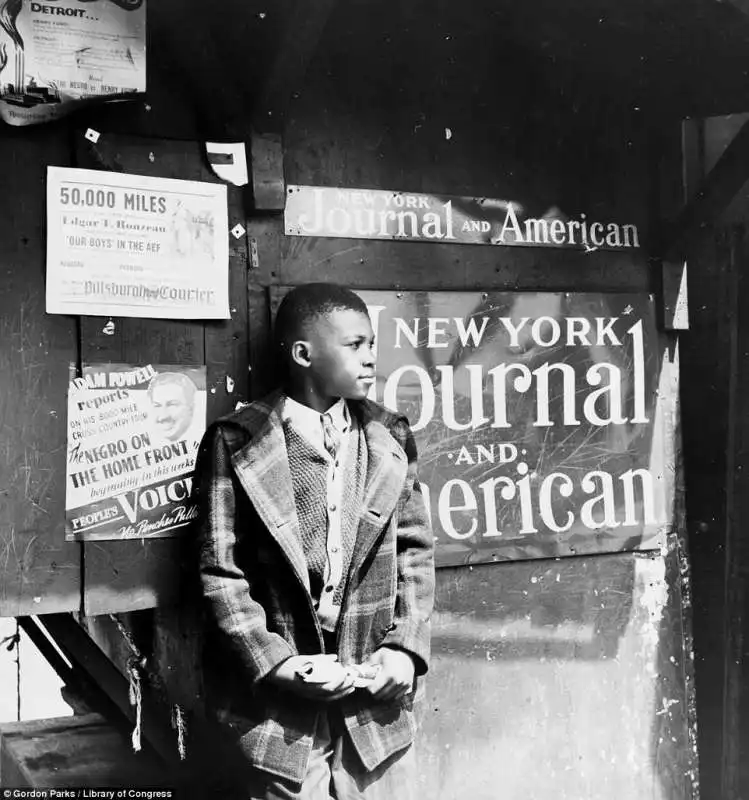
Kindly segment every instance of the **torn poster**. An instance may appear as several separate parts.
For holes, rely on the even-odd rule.
[[[206,379],[204,366],[194,367],[162,365],[94,364],[84,366],[80,376],[76,376],[72,366],[68,400],[68,434],[66,488],[66,540],[95,540],[170,537],[180,534],[196,516],[196,506],[191,500],[192,474],[198,447],[206,426]]]
[[[226,319],[230,317],[228,291],[228,218],[226,185],[157,178],[100,171],[49,167],[47,185],[47,266],[46,309],[48,313],[180,319]]]
[[[135,95],[146,90],[146,0],[46,0],[39,2],[24,0],[0,0],[0,118],[13,126],[23,126],[58,119],[84,102]]]

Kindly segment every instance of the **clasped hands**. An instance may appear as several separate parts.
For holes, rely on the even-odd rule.
[[[342,698],[361,688],[378,701],[388,701],[400,698],[412,690],[414,679],[414,663],[412,657],[405,651],[382,646],[364,664],[364,668],[372,668],[374,675],[370,681],[362,682],[357,680],[358,676],[356,669],[348,669],[338,662],[337,656],[332,654],[289,657],[270,672],[267,679],[279,688],[289,691],[299,696],[326,702],[331,702]],[[305,673],[315,677],[315,681],[305,680]]]

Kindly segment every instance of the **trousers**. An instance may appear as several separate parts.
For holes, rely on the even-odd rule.
[[[345,736],[339,733],[334,719],[331,714],[320,714],[306,776],[301,787],[271,775],[257,771],[252,775],[249,790],[249,800],[416,800],[416,765],[415,750],[413,745],[395,754],[372,771],[366,771],[352,745]]]

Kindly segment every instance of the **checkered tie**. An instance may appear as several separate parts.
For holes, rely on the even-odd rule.
[[[330,414],[326,413],[322,415],[323,435],[323,442],[326,450],[330,455],[334,460],[340,443],[340,435],[334,425]]]

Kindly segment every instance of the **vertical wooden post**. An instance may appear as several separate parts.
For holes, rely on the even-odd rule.
[[[722,797],[726,800],[741,800],[749,789],[749,777],[745,765],[749,749],[749,662],[745,649],[749,633],[749,615],[746,608],[749,576],[749,543],[746,538],[749,521],[749,408],[746,400],[749,395],[749,315],[747,308],[749,301],[749,234],[743,226],[732,231],[729,270],[734,289],[730,302],[731,334],[726,485],[727,514],[725,560],[725,610],[723,625],[726,644],[724,681],[723,770]]]

